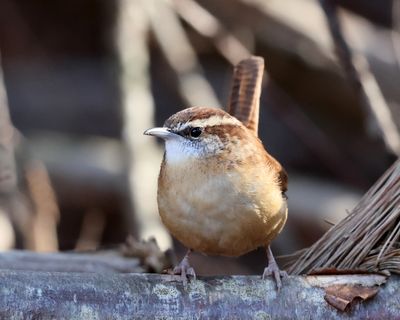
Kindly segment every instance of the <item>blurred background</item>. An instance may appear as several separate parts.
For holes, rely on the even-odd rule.
[[[289,218],[285,229],[273,244],[274,255],[287,254],[311,244],[352,209],[367,190],[400,154],[399,126],[400,122],[400,5],[398,0],[343,1],[283,0],[132,0],[41,1],[2,0],[0,4],[0,250],[27,249],[38,251],[92,250],[118,246],[131,234],[138,240],[155,237],[161,249],[175,248],[176,257],[181,258],[185,250],[168,235],[158,217],[156,202],[156,182],[163,151],[161,142],[142,135],[145,129],[161,124],[172,114],[190,105],[225,107],[229,95],[233,65],[252,54],[265,57],[266,70],[261,101],[260,136],[269,152],[281,162],[289,173]],[[191,260],[198,274],[261,273],[265,263],[265,253],[260,250],[237,259],[206,257],[196,253]]]

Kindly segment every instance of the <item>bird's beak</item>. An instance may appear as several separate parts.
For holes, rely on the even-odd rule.
[[[157,137],[164,139],[168,139],[176,135],[167,128],[163,127],[155,127],[157,128],[152,128],[145,131],[144,134],[145,135],[149,135]]]

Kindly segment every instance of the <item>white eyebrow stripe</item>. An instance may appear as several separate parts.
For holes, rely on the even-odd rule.
[[[212,127],[210,126],[229,125],[234,125],[238,126],[241,125],[241,122],[235,118],[231,117],[222,117],[217,115],[208,118],[195,120],[185,123],[180,126],[179,126],[178,130],[183,130],[188,127],[203,127],[206,125]]]

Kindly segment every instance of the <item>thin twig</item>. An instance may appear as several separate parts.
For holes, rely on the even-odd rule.
[[[176,74],[178,78],[179,90],[182,96],[190,106],[210,106],[217,107],[221,105],[212,87],[204,76],[195,51],[192,46],[182,26],[176,13],[171,6],[166,0],[142,0],[141,2],[150,20],[151,28],[160,47],[166,58]]]
[[[331,0],[319,0],[325,14],[327,21],[336,50],[337,55],[350,82],[359,99],[361,105],[367,118],[367,128],[376,132],[376,134],[382,138],[387,148],[396,155],[400,155],[400,136],[397,128],[393,120],[390,109],[385,100],[375,78],[370,70],[366,59],[360,54],[353,53],[347,43],[343,35],[335,6]]]
[[[272,79],[268,79],[268,86],[267,91],[272,101],[270,105],[273,112],[277,114],[280,118],[296,135],[321,161],[333,174],[344,181],[354,185],[365,186],[367,183],[365,178],[357,167],[352,162],[324,132],[323,130],[313,123],[301,109]]]
[[[400,1],[398,0],[393,0],[392,3],[392,19],[393,29],[391,32],[391,37],[393,49],[393,51],[398,70],[400,71]]]
[[[212,39],[216,48],[232,65],[236,65],[241,60],[250,56],[251,52],[231,33],[222,25],[220,21],[216,18],[208,11],[201,6],[196,2],[192,0],[173,0],[174,6],[178,14],[199,33],[204,36]]]
[[[57,251],[59,248],[57,233],[57,225],[60,219],[60,213],[55,193],[46,167],[40,160],[31,158],[29,159],[25,159],[25,164],[24,169],[26,182],[33,208],[34,213],[31,224],[31,245],[30,249],[43,252],[50,252]]]

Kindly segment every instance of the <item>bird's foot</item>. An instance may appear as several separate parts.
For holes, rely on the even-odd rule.
[[[194,268],[190,266],[189,261],[189,255],[190,251],[189,251],[178,265],[173,268],[172,273],[172,274],[176,275],[180,275],[183,283],[186,287],[189,276],[193,277],[194,280],[196,280],[196,274]]]
[[[269,276],[273,276],[273,278],[275,281],[277,287],[278,293],[282,287],[282,283],[281,278],[285,278],[289,276],[288,275],[286,271],[282,270],[280,270],[273,256],[271,249],[268,246],[267,251],[268,265],[264,270],[262,277],[262,279],[264,279]]]
[[[277,287],[278,291],[279,292],[282,286],[282,283],[281,278],[285,278],[289,276],[288,275],[286,271],[282,270],[280,270],[276,262],[272,264],[270,263],[264,270],[262,277],[264,279],[269,276],[273,276],[274,279]]]

